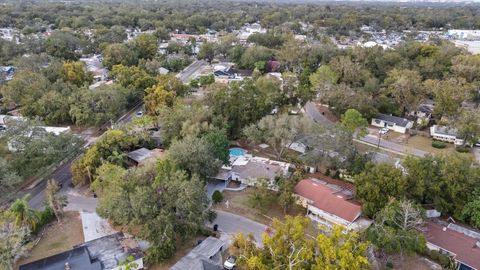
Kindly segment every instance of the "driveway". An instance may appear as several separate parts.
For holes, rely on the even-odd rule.
[[[334,124],[321,113],[317,108],[314,102],[307,102],[304,107],[305,114],[312,120],[317,123],[322,124],[328,127],[332,127]]]
[[[232,213],[216,210],[217,214],[217,217],[213,224],[218,224],[218,228],[221,233],[221,239],[227,243],[227,245],[230,245],[235,234],[240,233],[247,235],[251,232],[260,246],[262,245],[262,235],[265,230],[267,226],[244,217]],[[212,226],[212,224],[209,225]]]

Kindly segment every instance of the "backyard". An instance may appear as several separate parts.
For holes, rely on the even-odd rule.
[[[36,246],[31,250],[30,254],[27,258],[21,259],[17,264],[20,265],[28,263],[69,250],[74,246],[84,242],[82,223],[80,216],[78,212],[66,212],[64,217],[61,222],[54,221],[40,232],[41,238]]]

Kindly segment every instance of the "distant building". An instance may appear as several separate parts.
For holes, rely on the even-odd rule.
[[[26,264],[20,266],[19,270],[63,270],[67,269],[74,270],[122,270],[119,264],[132,255],[136,267],[131,269],[144,269],[143,262],[143,253],[138,243],[135,239],[128,237],[122,233],[118,233],[107,236],[83,243],[74,247],[70,250],[45,258]]]
[[[459,137],[457,129],[445,126],[433,125],[435,126],[430,127],[430,134],[433,139],[448,142],[453,143],[456,145],[461,145],[465,144],[463,139]]]
[[[453,224],[446,224],[437,220],[430,220],[425,225],[425,227],[421,230],[424,234],[427,242],[427,248],[431,250],[435,250],[443,254],[452,258],[456,263],[456,269],[465,270],[480,270],[480,234],[457,225]]]
[[[371,123],[374,126],[384,128],[384,127],[396,132],[404,134],[408,131],[407,130],[413,127],[413,121],[403,118],[389,115],[381,114],[377,114],[376,116],[372,118]]]
[[[16,71],[16,68],[12,66],[0,66],[0,73],[1,75],[0,80],[5,81],[7,81],[12,80]]]
[[[221,253],[224,247],[224,242],[216,238],[210,236],[204,240],[197,246],[173,266],[169,269],[172,270],[222,270],[222,258]]]
[[[294,188],[294,193],[297,200],[297,204],[301,205],[307,209],[307,216],[314,221],[329,228],[335,225],[343,226],[347,229],[352,230],[358,230],[367,228],[371,225],[372,221],[360,217],[362,213],[360,204],[352,200],[353,196],[353,192],[338,186],[313,178],[309,178],[300,181]]]
[[[158,69],[158,73],[161,75],[167,75],[170,71],[167,69],[163,67],[161,67]]]

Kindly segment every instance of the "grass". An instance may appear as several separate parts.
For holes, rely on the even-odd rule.
[[[64,217],[61,223],[55,221],[42,230],[41,239],[35,247],[31,251],[29,256],[19,261],[17,265],[20,265],[31,262],[66,251],[70,249],[75,245],[83,243],[84,241],[82,224],[80,216],[78,212],[66,212]]]
[[[251,207],[248,201],[248,197],[253,193],[253,188],[249,187],[242,191],[224,191],[224,200],[220,203],[215,205],[214,208],[220,210],[233,213],[239,215],[243,216],[263,224],[271,224],[272,219],[276,218],[280,220],[284,220],[285,218],[285,214],[281,206],[274,202],[268,209],[263,209],[263,211]],[[293,205],[286,214],[291,216],[302,215],[306,214],[306,210],[300,206],[296,205]],[[227,208],[225,204],[228,199],[229,207]],[[273,194],[276,196],[277,192]]]
[[[418,136],[412,136],[407,140],[406,145],[410,147],[416,148],[433,154],[436,155],[450,154],[455,152],[455,149],[454,144],[450,143],[446,143],[446,147],[442,149],[432,147],[432,139],[416,135]]]

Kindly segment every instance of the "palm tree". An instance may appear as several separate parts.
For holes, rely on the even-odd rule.
[[[14,217],[15,223],[17,227],[29,227],[33,231],[35,231],[36,227],[40,221],[38,213],[34,209],[30,208],[27,201],[27,197],[21,198],[23,199],[18,199],[11,205],[9,209],[9,213]]]

